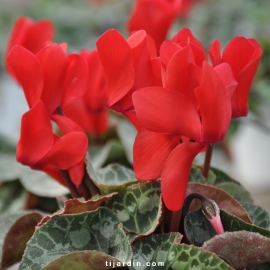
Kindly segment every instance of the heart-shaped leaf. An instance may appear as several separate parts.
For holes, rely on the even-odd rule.
[[[237,269],[243,269],[249,266],[252,266],[268,262],[270,262],[270,238],[264,237],[258,233],[243,231],[239,231],[235,232],[226,232],[221,235],[217,235],[213,238],[203,244],[203,249],[211,252],[215,252],[219,256],[229,261],[231,266]]]
[[[230,213],[242,219],[247,222],[252,223],[252,222],[246,211],[237,200],[236,200],[230,195],[226,192],[216,187],[211,186],[198,183],[190,183],[188,184],[187,195],[188,195],[194,192],[199,193],[206,197],[206,198],[214,200],[218,205],[220,208],[225,210]],[[194,200],[190,208],[190,210],[192,210],[200,208],[200,204],[199,201]]]
[[[81,214],[57,216],[53,217],[46,223],[37,229],[32,237],[29,241],[19,268],[20,270],[29,269],[40,269],[48,264],[64,255],[77,251],[81,251],[94,250],[111,256],[122,262],[125,262],[130,260],[132,256],[131,247],[123,231],[119,226],[119,222],[117,216],[110,210],[108,208],[100,207],[96,211],[90,212],[86,212]],[[106,255],[104,258],[104,264],[105,266]]]
[[[35,212],[29,212],[23,211],[15,214],[5,215],[0,216],[0,263],[0,269],[6,269],[17,262],[19,262],[21,259],[26,246],[26,244],[34,232],[35,227],[42,217],[41,213]]]
[[[172,234],[153,235],[143,238],[135,242],[132,247],[134,256],[130,269],[134,270],[145,269],[161,269],[167,270],[172,269],[174,270],[187,269],[228,270],[232,268],[214,254],[193,246],[189,246],[184,244],[179,244],[182,237],[179,233],[170,233]]]
[[[103,168],[96,170],[96,173],[97,181],[93,181],[96,185],[104,194],[108,194],[112,192],[125,190],[126,187],[137,182],[133,171],[121,165],[117,164],[111,164]]]
[[[142,183],[127,187],[126,190],[113,197],[109,204],[107,206],[115,212],[123,226],[124,230],[138,235],[137,239],[138,238],[144,235],[148,235],[153,232],[160,222],[161,216],[162,207],[162,203],[160,193],[160,181],[154,181],[150,182]],[[134,237],[131,238],[134,240]]]
[[[261,207],[253,204],[247,203],[242,203],[242,205],[246,210],[251,218],[254,224],[260,227],[267,229],[269,228],[269,215],[267,211],[266,211]]]

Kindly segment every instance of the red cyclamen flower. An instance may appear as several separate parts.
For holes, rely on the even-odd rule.
[[[134,168],[137,179],[149,180],[161,177],[162,194],[166,206],[171,210],[176,211],[181,208],[185,197],[189,174],[193,160],[198,153],[208,144],[223,140],[225,136],[231,120],[231,98],[237,85],[233,77],[230,66],[224,63],[213,68],[206,61],[202,45],[192,35],[188,29],[184,29],[177,34],[173,42],[163,42],[160,55],[162,64],[163,87],[148,87],[137,90],[133,95],[133,101],[137,117],[143,129],[139,130],[134,146]]]
[[[41,170],[50,174],[63,184],[64,184],[63,180],[58,170],[66,170],[69,174],[72,181],[75,185],[79,185],[83,179],[84,169],[84,159],[88,145],[88,141],[87,137],[79,126],[69,119],[63,116],[56,115],[52,117],[58,125],[63,135],[62,138],[53,133],[49,114],[43,102],[40,100],[27,112],[22,117],[20,138],[18,143],[16,157],[19,162],[29,166],[33,169]]]
[[[250,91],[251,85],[259,64],[262,53],[262,50],[260,46],[257,41],[251,38],[247,39],[243,37],[236,37],[230,41],[228,45],[226,46],[221,57],[220,50],[221,45],[219,40],[215,40],[212,44],[209,51],[210,57],[213,64],[215,66],[221,63],[227,63],[231,66],[233,73],[234,77],[237,81],[238,85],[233,95],[232,100],[232,118],[246,116],[248,112],[248,98]]]

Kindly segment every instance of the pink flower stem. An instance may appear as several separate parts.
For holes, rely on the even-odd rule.
[[[70,191],[71,194],[73,198],[79,198],[80,196],[80,195],[76,187],[72,182],[67,171],[61,170],[59,170],[60,173],[67,186]]]
[[[205,178],[207,179],[209,172],[211,161],[213,149],[213,144],[208,144],[205,156],[204,164],[202,169],[202,173]]]
[[[81,192],[82,192],[82,194],[85,199],[85,200],[89,200],[91,198],[91,194],[84,179],[83,180],[80,185],[79,187]]]

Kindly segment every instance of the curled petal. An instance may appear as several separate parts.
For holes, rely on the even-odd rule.
[[[194,90],[197,103],[199,107],[202,120],[202,133],[200,142],[207,143],[211,143],[216,142],[222,140],[225,136],[229,126],[231,118],[231,100],[229,96],[223,83],[219,77],[216,71],[206,62],[204,62],[203,69],[202,80],[200,85]]]
[[[213,65],[214,66],[218,65],[222,62],[221,57],[221,44],[219,40],[214,40],[210,46],[209,51],[208,51],[211,61]]]
[[[106,79],[107,87],[107,103],[108,107],[111,107],[128,93],[132,87],[134,83],[134,77],[133,58],[132,53],[130,47],[127,42],[124,38],[118,31],[112,29],[107,31],[98,39],[96,44],[99,54],[104,70]]]
[[[44,85],[41,97],[45,105],[50,113],[54,112],[55,109],[60,105],[63,91],[63,83],[65,79],[66,71],[69,62],[68,58],[61,48],[58,44],[53,44],[38,52],[37,57],[42,67],[44,80]]]
[[[262,53],[262,50],[259,44],[253,39],[247,39],[243,37],[237,37],[232,40],[226,47],[223,54],[222,61],[230,64],[235,78],[238,83],[237,87],[232,98],[232,117],[246,116],[248,112],[248,99],[251,85],[259,64]]]
[[[73,131],[82,132],[83,132],[83,129],[76,123],[72,120],[64,116],[60,115],[52,115],[51,118],[54,122],[56,122],[59,128],[62,133],[62,134],[66,134]]]
[[[62,100],[61,104],[63,108],[68,105],[68,104],[73,102],[84,95],[87,89],[88,79],[88,66],[86,61],[82,56],[74,54],[70,54],[72,55],[68,55],[69,63],[66,72],[63,91]]]
[[[20,139],[18,143],[16,155],[17,160],[22,164],[31,166],[35,164],[47,154],[50,150],[54,142],[54,137],[52,131],[52,127],[48,113],[42,101],[38,101],[30,110],[23,115],[21,125],[21,130]]]
[[[170,154],[166,161],[162,170],[161,177],[161,187],[162,195],[165,204],[169,210],[173,211],[177,211],[181,209],[183,205],[186,195],[187,186],[192,163],[197,154],[201,151],[204,146],[203,144],[194,143],[190,142],[186,142],[177,146]]]
[[[171,151],[177,146],[179,142],[180,136],[173,136],[168,134],[154,133],[143,129],[138,132],[134,144],[133,152],[134,160],[134,168],[135,174],[137,179],[142,180],[153,180],[159,178],[161,175],[161,171],[164,164]]]
[[[152,132],[165,133],[184,135],[190,138],[195,139],[200,138],[201,123],[200,122],[199,116],[192,103],[188,98],[178,91],[171,90],[166,88],[158,87],[146,87],[148,88],[143,88],[137,91],[133,94],[133,101],[136,113],[140,123],[143,127]]]
[[[88,142],[87,136],[81,132],[70,132],[57,140],[47,155],[39,162],[41,166],[50,168],[55,169],[66,170],[72,167],[77,164],[83,160],[87,150]]]
[[[8,65],[13,75],[16,79],[21,85],[23,89],[28,105],[30,108],[40,99],[42,92],[44,81],[43,79],[42,68],[40,64],[35,55],[21,46],[15,45],[8,55],[6,59]]]

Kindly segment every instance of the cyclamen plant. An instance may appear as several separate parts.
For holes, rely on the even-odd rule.
[[[64,199],[62,209],[52,215],[30,211],[15,217],[8,228],[2,244],[1,269],[6,269],[13,263],[21,261],[19,269],[108,269],[124,267],[130,269],[180,269],[267,269],[270,265],[270,244],[269,217],[264,210],[254,205],[248,193],[243,200],[237,195],[245,192],[243,187],[224,173],[210,166],[213,144],[222,141],[225,137],[232,118],[246,116],[248,112],[248,98],[251,85],[259,64],[262,53],[260,45],[252,38],[237,37],[230,41],[221,54],[221,43],[217,40],[213,42],[208,52],[211,62],[208,61],[207,53],[200,41],[196,39],[188,28],[180,30],[171,40],[161,41],[154,40],[145,30],[134,31],[127,39],[114,29],[107,30],[97,41],[97,50],[88,51],[83,50],[77,54],[67,53],[67,44],[57,44],[52,41],[54,26],[47,20],[35,22],[23,16],[16,21],[7,50],[6,66],[9,73],[22,87],[30,110],[22,116],[20,139],[17,146],[16,158],[20,163],[45,172],[70,189],[72,199]],[[89,143],[87,135],[91,133],[98,137],[108,130],[108,108],[127,118],[136,128],[136,136],[133,147],[134,172],[120,164],[113,164],[97,169],[92,163],[88,149]],[[203,167],[191,164],[198,153],[206,151]],[[53,128],[53,121],[57,129]]]

